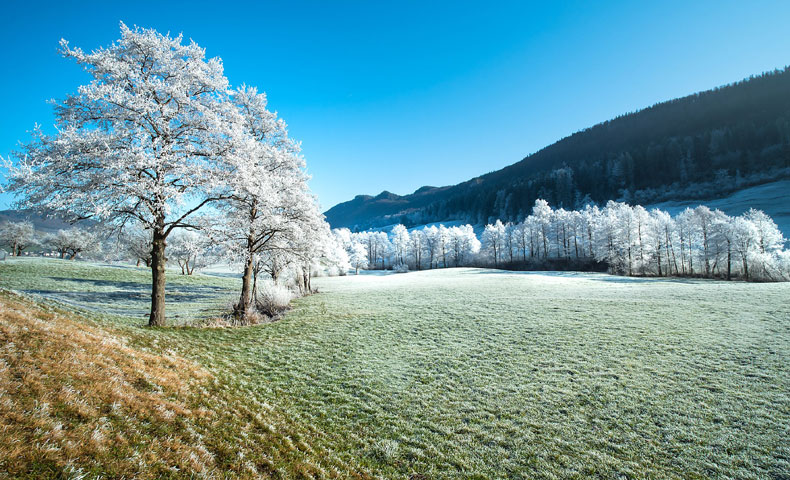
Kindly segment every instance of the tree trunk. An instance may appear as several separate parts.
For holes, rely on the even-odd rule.
[[[309,265],[307,265],[303,267],[302,272],[304,287],[305,287],[304,293],[306,294],[310,294],[312,293],[311,288],[311,284],[310,269]]]
[[[165,269],[166,259],[165,255],[166,239],[163,228],[154,230],[153,236],[151,256],[152,282],[151,310],[149,320],[149,326],[166,326],[165,307]]]
[[[253,266],[253,277],[252,298],[252,303],[256,302],[257,298],[257,277],[259,273],[260,269],[258,265]]]
[[[242,288],[239,302],[235,308],[237,317],[244,320],[252,311],[253,264],[253,260],[252,256],[248,251],[248,256],[245,262],[244,271],[242,279]]]

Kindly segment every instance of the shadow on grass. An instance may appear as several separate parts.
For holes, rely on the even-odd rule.
[[[546,276],[564,278],[572,278],[602,282],[611,283],[631,284],[654,283],[692,284],[699,284],[708,283],[718,280],[710,279],[697,279],[677,277],[630,277],[614,275],[603,273],[574,272],[558,271],[518,271],[494,269],[474,269],[462,272],[465,275],[492,274],[506,275],[510,274],[515,275]]]
[[[113,287],[120,290],[141,291],[150,292],[151,288],[150,283],[128,281],[108,280],[50,276],[49,279],[57,281],[62,281],[73,282],[98,287]],[[166,291],[168,294],[172,293],[178,293],[177,290],[187,290],[204,295],[225,291],[227,288],[209,285],[180,285],[176,283],[171,283],[166,285]]]

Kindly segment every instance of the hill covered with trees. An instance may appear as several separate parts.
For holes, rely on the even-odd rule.
[[[663,103],[601,123],[560,140],[512,165],[453,186],[421,188],[409,195],[401,196],[386,191],[375,197],[362,195],[333,207],[324,214],[332,226],[364,229],[399,223],[410,226],[439,221],[458,220],[480,225],[494,220],[517,221],[529,215],[536,199],[544,198],[553,206],[572,209],[594,202],[600,204],[613,200],[644,204],[673,200],[708,199],[777,179],[790,178],[790,68],[785,68],[749,78],[739,82]]]

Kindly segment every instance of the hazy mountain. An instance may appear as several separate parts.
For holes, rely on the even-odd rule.
[[[423,187],[411,194],[400,196],[386,191],[376,196],[361,195],[328,209],[326,216],[331,226],[363,229],[401,222],[408,226],[438,221],[457,220],[478,224],[494,219],[515,220],[529,213],[536,198],[543,198],[556,207],[577,208],[591,201],[601,203],[614,199],[644,204],[666,201],[719,198],[751,186],[790,177],[790,69],[786,68],[747,79],[737,83],[658,104],[640,111],[623,115],[571,135],[503,169],[483,175],[457,185],[444,187]]]
[[[58,217],[56,216],[45,216],[31,210],[0,210],[0,224],[6,221],[12,222],[25,221],[31,221],[34,225],[35,230],[42,233],[53,233],[61,229],[67,229],[75,226]],[[85,221],[77,223],[76,226],[85,227],[95,225],[96,222],[90,221]]]

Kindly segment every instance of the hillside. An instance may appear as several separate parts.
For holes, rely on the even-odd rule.
[[[790,238],[790,180],[781,180],[743,189],[727,196],[709,198],[704,201],[705,205],[713,209],[718,209],[729,215],[734,216],[740,215],[752,208],[762,210],[772,218],[786,238]],[[646,206],[650,208],[658,208],[671,214],[675,215],[687,208],[694,208],[700,204],[700,200],[681,200],[679,201],[666,201]]]
[[[492,219],[513,220],[530,212],[535,199],[544,198],[556,207],[575,208],[591,201],[602,203],[612,199],[644,204],[668,201],[720,198],[748,187],[790,177],[790,69],[785,68],[690,96],[661,103],[599,124],[565,138],[507,167],[453,186],[420,188],[412,194],[401,196],[386,191],[376,197],[361,195],[331,208],[325,214],[331,226],[363,229],[400,222],[408,226],[437,221],[456,220],[478,224]]]
[[[0,210],[0,224],[6,221],[11,222],[28,221],[32,222],[36,231],[43,233],[53,233],[61,229],[67,229],[74,226],[61,218],[54,216],[45,216],[31,210]],[[82,221],[78,223],[81,226],[91,226],[97,222],[86,221]]]

